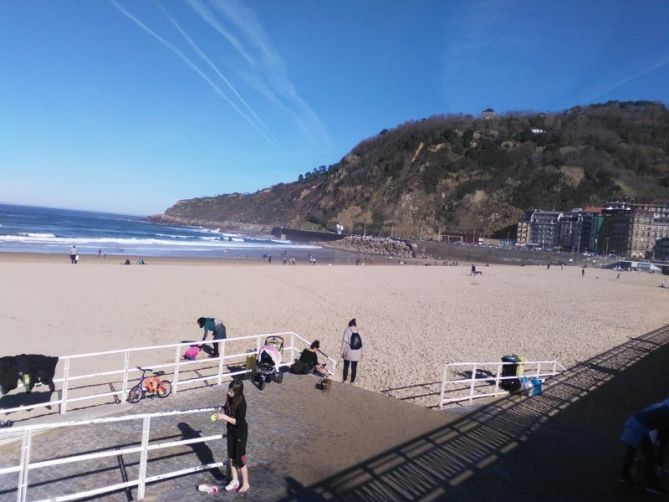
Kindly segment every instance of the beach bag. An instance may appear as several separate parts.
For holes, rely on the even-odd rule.
[[[520,381],[523,392],[529,397],[535,396],[539,396],[543,395],[543,391],[542,386],[543,383],[541,379],[537,378],[528,378],[525,376],[521,376]]]
[[[543,387],[542,389],[543,384],[543,380],[542,380],[538,378],[534,378],[533,380],[532,378],[533,388],[533,395],[535,396],[539,396],[543,395]]]
[[[350,346],[351,350],[358,350],[362,348],[363,344],[362,345],[362,340],[360,334],[356,332],[352,332],[351,335],[350,342]]]
[[[198,346],[190,346],[185,352],[183,357],[188,360],[195,360],[199,354],[200,350]]]

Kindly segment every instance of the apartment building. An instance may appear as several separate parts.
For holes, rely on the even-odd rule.
[[[655,245],[654,252],[654,258],[660,260],[669,260],[669,237],[665,237],[658,240]]]

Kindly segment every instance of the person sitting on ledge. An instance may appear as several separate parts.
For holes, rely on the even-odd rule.
[[[318,352],[320,345],[319,341],[315,340],[309,348],[305,348],[300,355],[299,359],[291,366],[291,372],[299,374],[307,374],[313,372],[311,371],[321,374],[328,374],[325,364],[319,364],[318,359]]]

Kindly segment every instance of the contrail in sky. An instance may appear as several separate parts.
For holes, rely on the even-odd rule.
[[[202,78],[203,78],[214,91],[232,106],[235,111],[251,125],[263,135],[270,144],[274,144],[274,142],[260,126],[245,113],[203,72],[185,55],[178,49],[171,44],[162,37],[153,31],[130,13],[124,9],[114,0],[109,1],[124,15],[142,29],[149,34],[175,54],[186,64]]]
[[[199,1],[191,0],[187,0],[188,3],[197,14],[214,29],[225,38],[246,61],[253,66],[257,66],[257,63],[253,57],[245,50],[242,44],[237,37],[236,37],[222,26],[208,6]]]
[[[656,70],[668,64],[669,64],[669,57],[665,57],[665,58],[645,69],[625,78],[601,92],[594,98],[599,98],[616,89],[630,82],[655,71]]]
[[[213,70],[223,81],[260,125],[263,128],[267,131],[267,126],[237,91],[234,87],[215,65],[173,18],[160,5],[159,7],[166,17],[175,27],[189,44],[198,54]],[[276,139],[272,137],[272,140],[277,143]],[[269,132],[266,133],[271,136]]]
[[[229,41],[253,69],[254,77],[251,83],[261,93],[290,113],[307,136],[314,142],[316,136],[318,141],[329,145],[331,141],[326,129],[318,116],[300,96],[290,79],[282,58],[272,45],[271,39],[253,11],[238,2],[230,0],[223,2],[210,1],[214,10],[241,33],[247,41],[247,45],[254,49],[257,53],[252,56],[239,40],[223,29],[210,9],[199,0],[188,0],[189,4],[202,19]],[[282,103],[280,98],[293,105],[292,109]]]

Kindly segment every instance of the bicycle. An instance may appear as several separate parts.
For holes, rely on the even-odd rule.
[[[171,382],[159,378],[165,374],[163,370],[155,372],[151,369],[138,367],[136,368],[142,372],[139,383],[130,389],[127,400],[131,403],[136,403],[146,396],[152,396],[156,395],[161,398],[165,398],[171,394],[172,388]],[[145,376],[146,372],[154,372],[152,376],[147,377]]]

